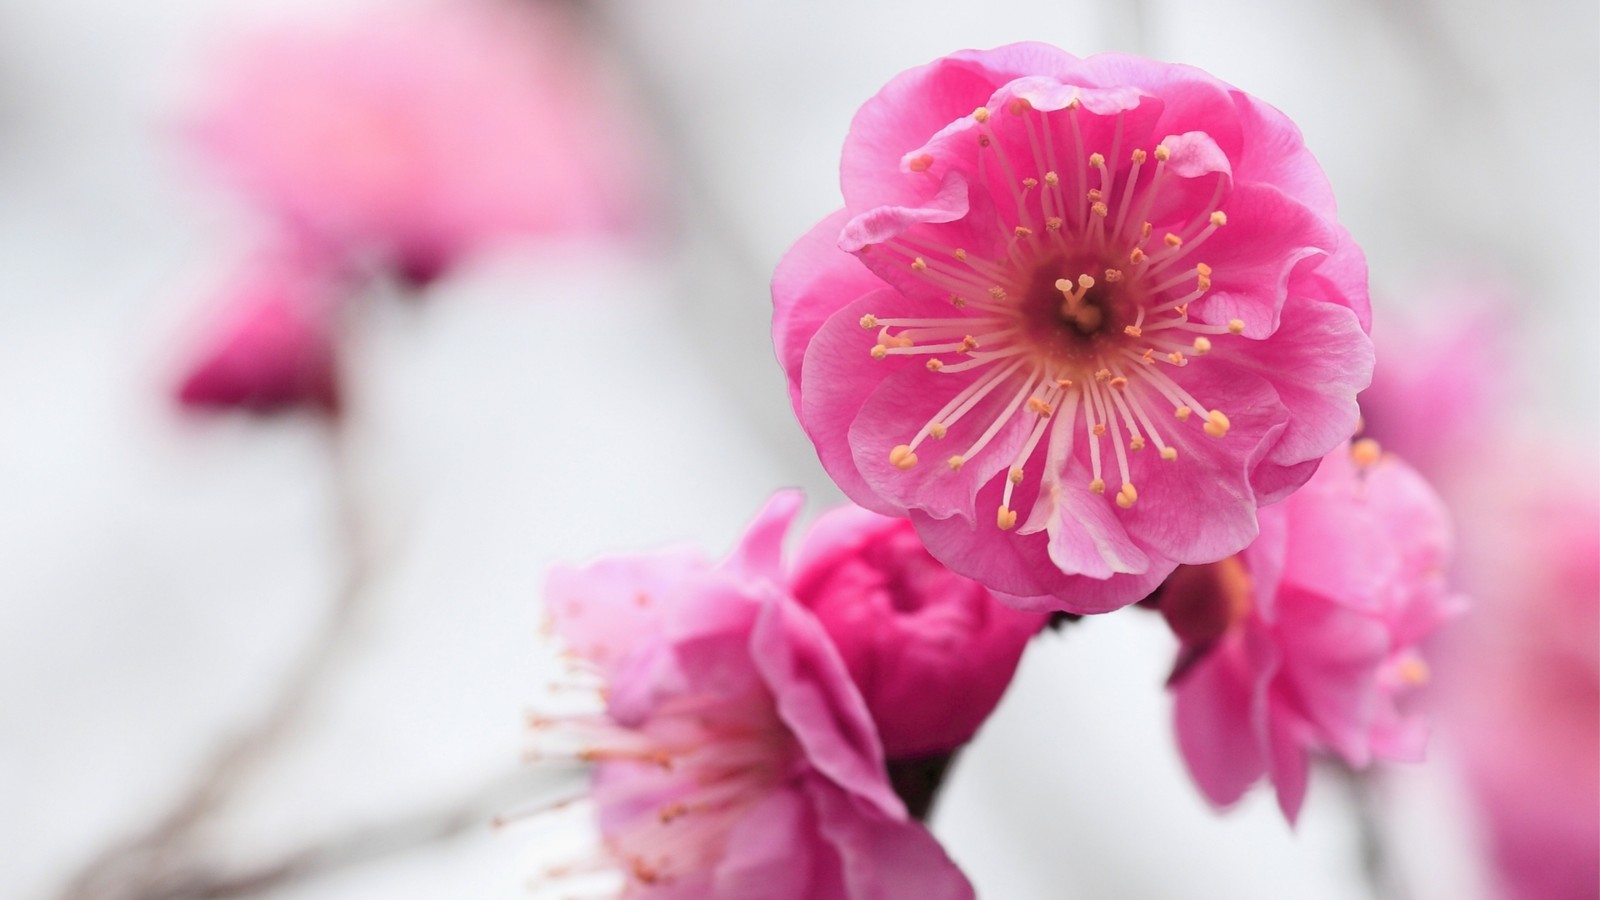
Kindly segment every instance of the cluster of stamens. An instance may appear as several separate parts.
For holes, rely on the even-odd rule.
[[[993,129],[991,110],[982,106],[973,113],[979,150],[976,184],[990,185],[989,174],[1009,186],[1017,221],[1003,232],[1004,257],[988,260],[936,240],[936,227],[911,231],[867,250],[896,254],[918,278],[944,294],[957,313],[913,318],[862,317],[860,325],[877,333],[871,357],[926,356],[926,369],[937,375],[980,372],[910,439],[890,450],[889,461],[902,471],[914,468],[926,440],[941,440],[985,401],[1009,396],[994,419],[967,445],[945,459],[953,472],[991,443],[1016,416],[1034,416],[1025,441],[1011,463],[996,520],[1002,530],[1017,525],[1012,492],[1026,478],[1024,466],[1043,442],[1048,452],[1040,488],[1055,493],[1078,434],[1087,443],[1092,493],[1104,494],[1112,458],[1121,482],[1113,497],[1118,507],[1130,510],[1140,498],[1130,472],[1130,455],[1153,445],[1160,460],[1177,460],[1178,450],[1167,438],[1187,426],[1219,439],[1231,428],[1227,414],[1204,405],[1167,372],[1213,351],[1215,336],[1243,333],[1245,323],[1207,324],[1189,319],[1189,306],[1211,289],[1214,270],[1193,255],[1228,219],[1217,206],[1223,189],[1220,177],[1212,200],[1185,226],[1157,237],[1149,217],[1166,181],[1170,148],[1133,149],[1119,172],[1101,152],[1085,152],[1078,102],[1055,112],[1042,112],[1018,98],[1006,106],[1026,130],[1034,174],[1022,174]],[[910,161],[912,171],[929,171],[937,161],[927,153]],[[1056,154],[1058,129],[1073,142],[1064,159]],[[1157,425],[1164,408],[1177,424]]]

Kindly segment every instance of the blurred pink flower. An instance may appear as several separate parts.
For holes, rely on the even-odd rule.
[[[606,711],[592,718],[535,721],[548,737],[577,736],[580,757],[597,763],[592,786],[605,845],[626,871],[628,895],[668,898],[767,898],[799,900],[970,898],[973,890],[929,833],[910,818],[888,782],[882,751],[867,709],[821,624],[782,585],[781,541],[798,506],[798,495],[782,493],[761,513],[729,560],[713,566],[689,550],[609,559],[582,569],[556,569],[546,592],[556,631],[605,681]]]
[[[1292,493],[1357,423],[1355,399],[1371,372],[1365,261],[1335,215],[1332,191],[1294,126],[1280,112],[1196,69],[1114,54],[1078,59],[1041,43],[958,53],[899,75],[857,113],[843,152],[844,209],[822,221],[792,248],[774,274],[774,339],[797,413],[829,473],[855,502],[883,514],[911,518],[935,558],[1027,607],[1106,612],[1144,597],[1179,563],[1210,563],[1239,551],[1257,536],[1257,508]]]
[[[949,571],[929,555],[908,520],[880,516],[853,506],[842,506],[822,515],[809,530],[796,559],[792,579],[794,596],[817,616],[834,643],[870,710],[889,760],[910,759],[947,753],[968,742],[998,703],[1012,677],[1027,642],[1049,619],[1045,614],[1019,612],[1002,605],[980,584]]]
[[[1419,760],[1423,755],[1427,728],[1417,715],[1402,710],[1401,696],[1428,677],[1416,645],[1459,609],[1460,601],[1447,591],[1444,575],[1451,540],[1447,513],[1429,486],[1408,465],[1364,442],[1333,451],[1307,485],[1283,504],[1262,512],[1262,536],[1241,554],[1208,566],[1181,568],[1161,591],[1159,604],[1183,644],[1173,678],[1178,744],[1191,773],[1206,797],[1217,806],[1232,804],[1264,773],[1273,781],[1282,811],[1293,822],[1305,795],[1310,751],[1333,753],[1354,768],[1378,760]]]
[[[582,35],[557,5],[467,3],[382,12],[334,28],[290,27],[240,43],[221,61],[208,101],[192,125],[193,136],[204,153],[240,190],[286,227],[356,256],[394,267],[414,281],[426,282],[470,250],[508,238],[616,227],[637,216],[639,167],[630,156],[639,146]]]
[[[291,251],[271,253],[251,262],[228,287],[216,316],[202,339],[200,350],[179,384],[178,397],[184,405],[199,407],[227,406],[266,411],[304,404],[334,412],[339,405],[335,352],[337,307],[349,285],[333,263],[315,254]]]
[[[1470,791],[1481,809],[1484,828],[1507,897],[1529,900],[1600,897],[1600,582],[1600,491],[1592,458],[1565,464],[1547,443],[1517,453],[1510,447],[1477,461],[1475,484],[1458,490],[1465,554],[1463,573],[1475,596],[1474,611],[1438,652],[1440,730],[1450,739]],[[1501,477],[1529,458],[1545,461],[1545,477],[1530,486]]]

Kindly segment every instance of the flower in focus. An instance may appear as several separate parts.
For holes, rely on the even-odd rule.
[[[1371,362],[1364,258],[1336,218],[1331,190],[1293,125],[1278,111],[1196,69],[1114,54],[1079,59],[1043,44],[958,53],[898,76],[857,113],[843,152],[844,207],[799,240],[773,276],[774,338],[798,415],[829,473],[855,502],[883,514],[911,518],[935,558],[1027,607],[1101,613],[1145,597],[1178,563],[1209,563],[1238,552],[1257,536],[1257,507],[1287,497],[1356,426],[1355,394],[1369,381]]]
[[[636,145],[575,25],[553,4],[468,3],[383,13],[321,31],[303,26],[260,35],[233,48],[215,75],[213,92],[191,129],[201,152],[241,191],[285,228],[347,253],[393,267],[413,281],[426,283],[468,251],[521,235],[545,235],[618,226],[627,219],[633,166],[620,153]]]
[[[672,898],[908,898],[971,898],[972,889],[929,833],[910,818],[888,782],[882,750],[866,706],[821,624],[782,585],[781,541],[798,506],[798,495],[784,493],[768,505],[728,561],[715,566],[686,551],[608,559],[582,569],[557,569],[550,577],[547,594],[556,633],[605,683],[605,711],[593,716],[534,720],[545,742],[576,742],[577,757],[596,763],[591,788],[605,847],[625,872],[627,895]]]
[[[235,279],[226,292],[216,318],[202,340],[200,352],[181,381],[178,399],[187,406],[236,406],[264,412],[304,404],[332,412],[338,407],[335,349],[336,310],[349,284],[330,262],[316,254],[279,251],[252,262]]]
[[[948,753],[969,741],[995,707],[1009,683],[1028,640],[1046,624],[1047,614],[1018,612],[999,603],[982,585],[946,569],[928,554],[909,521],[881,516],[853,506],[842,506],[825,514],[809,529],[794,563],[793,595],[816,615],[838,649],[874,720],[888,759],[903,760]]]
[[[1521,900],[1595,896],[1600,887],[1600,646],[1600,491],[1592,461],[1563,462],[1554,442],[1531,444],[1521,453],[1503,449],[1477,461],[1476,477],[1450,498],[1461,507],[1464,556],[1463,576],[1474,592],[1475,609],[1436,654],[1441,686],[1437,716],[1479,811],[1505,897]],[[1529,457],[1543,460],[1551,477],[1531,488],[1494,477]]]
[[[1444,582],[1451,538],[1447,513],[1430,487],[1408,466],[1365,441],[1330,454],[1308,484],[1283,504],[1262,512],[1262,536],[1242,553],[1211,565],[1180,568],[1159,595],[1159,606],[1183,645],[1173,677],[1178,743],[1189,769],[1205,796],[1218,807],[1232,804],[1264,773],[1274,783],[1282,812],[1293,822],[1306,793],[1309,752],[1329,752],[1355,768],[1375,759],[1413,761],[1423,755],[1427,728],[1417,715],[1402,708],[1405,693],[1428,679],[1417,645],[1460,608]]]

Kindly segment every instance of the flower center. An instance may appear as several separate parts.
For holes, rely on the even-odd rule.
[[[939,241],[940,225],[920,226],[879,245],[905,261],[915,275],[944,294],[955,311],[918,318],[862,317],[861,326],[878,332],[872,358],[922,354],[931,377],[963,376],[968,383],[915,434],[889,452],[889,462],[903,471],[915,466],[924,441],[945,439],[959,425],[965,446],[945,461],[956,472],[1021,416],[1028,435],[1007,469],[1007,482],[995,522],[1002,530],[1017,526],[1011,498],[1036,450],[1046,447],[1040,495],[1056,496],[1075,440],[1086,442],[1092,493],[1104,494],[1108,475],[1121,476],[1115,505],[1130,510],[1138,500],[1129,457],[1153,443],[1161,460],[1175,461],[1180,430],[1192,428],[1221,439],[1231,426],[1224,412],[1208,407],[1184,388],[1181,370],[1246,328],[1237,318],[1221,325],[1191,321],[1188,307],[1211,288],[1213,270],[1194,253],[1228,221],[1217,205],[1224,186],[1220,176],[1213,196],[1185,225],[1157,237],[1150,216],[1174,176],[1166,168],[1172,153],[1166,142],[1149,151],[1135,148],[1120,167],[1084,147],[1078,102],[1046,113],[1018,98],[1006,107],[1025,132],[1032,159],[1013,160],[986,107],[974,112],[979,168],[972,185],[988,185],[1008,225],[1002,247],[988,259]],[[910,161],[912,171],[925,171],[936,162],[927,154]],[[991,418],[995,403],[982,405],[990,397],[1009,398]],[[1068,160],[1057,160],[1056,146],[1072,147]],[[1043,522],[1029,522],[1024,534],[1043,529]],[[1010,196],[993,191],[998,179]]]

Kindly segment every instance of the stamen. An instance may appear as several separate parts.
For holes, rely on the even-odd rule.
[[[917,455],[913,452],[911,446],[902,444],[893,448],[888,456],[890,461],[897,469],[908,470],[914,467],[918,461]]]

